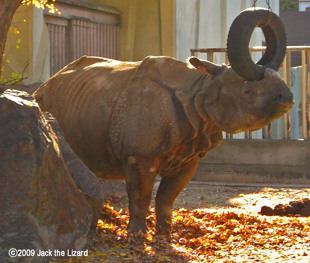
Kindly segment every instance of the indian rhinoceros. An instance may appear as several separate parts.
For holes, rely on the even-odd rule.
[[[170,230],[172,210],[174,201],[194,175],[199,158],[203,157],[211,150],[219,146],[222,141],[222,132],[236,133],[247,130],[257,130],[287,112],[293,105],[292,93],[277,72],[272,69],[266,69],[263,80],[257,81],[246,81],[235,73],[233,69],[225,65],[218,65],[193,57],[189,59],[189,63],[182,62],[169,57],[146,57],[142,62],[124,62],[97,57],[84,56],[68,65],[39,87],[34,95],[41,109],[52,113],[59,123],[68,142],[79,157],[98,177],[115,180],[126,180],[129,203],[130,220],[128,228],[130,232],[147,231],[146,216],[150,202],[155,178],[158,174],[162,177],[156,197],[157,232]]]

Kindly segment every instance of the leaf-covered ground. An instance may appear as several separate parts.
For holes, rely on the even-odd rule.
[[[214,186],[198,184],[190,184],[178,199],[173,216],[172,226],[173,231],[169,237],[154,235],[155,220],[154,209],[151,208],[147,220],[150,231],[146,234],[128,235],[126,229],[128,221],[127,200],[124,196],[110,197],[104,204],[102,214],[97,227],[97,235],[90,240],[89,247],[89,256],[84,258],[72,258],[66,262],[202,262],[310,262],[310,217],[293,216],[295,217],[263,216],[259,215],[260,207],[264,205],[274,206],[280,203],[285,204],[293,200],[299,200],[310,197],[310,189],[304,188],[275,188],[249,187]]]

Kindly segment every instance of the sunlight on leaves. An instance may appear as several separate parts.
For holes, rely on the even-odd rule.
[[[51,1],[45,0],[23,0],[22,3],[24,5],[29,5],[33,4],[36,8],[46,9],[44,8],[47,7],[49,11],[49,13],[56,13],[60,15],[61,13],[54,5],[53,3],[48,3]],[[55,2],[55,0],[52,0],[52,2]]]

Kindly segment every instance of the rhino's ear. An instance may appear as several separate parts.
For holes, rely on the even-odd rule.
[[[188,59],[188,60],[191,65],[198,69],[202,69],[207,72],[211,74],[212,75],[216,75],[221,69],[222,71],[222,66],[216,64],[205,60],[201,60],[196,57],[193,56]]]

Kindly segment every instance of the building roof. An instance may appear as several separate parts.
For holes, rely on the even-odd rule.
[[[76,6],[83,7],[89,9],[105,12],[117,15],[121,15],[121,11],[113,7],[112,7],[105,5],[92,2],[85,0],[57,0],[57,3],[61,3]]]

